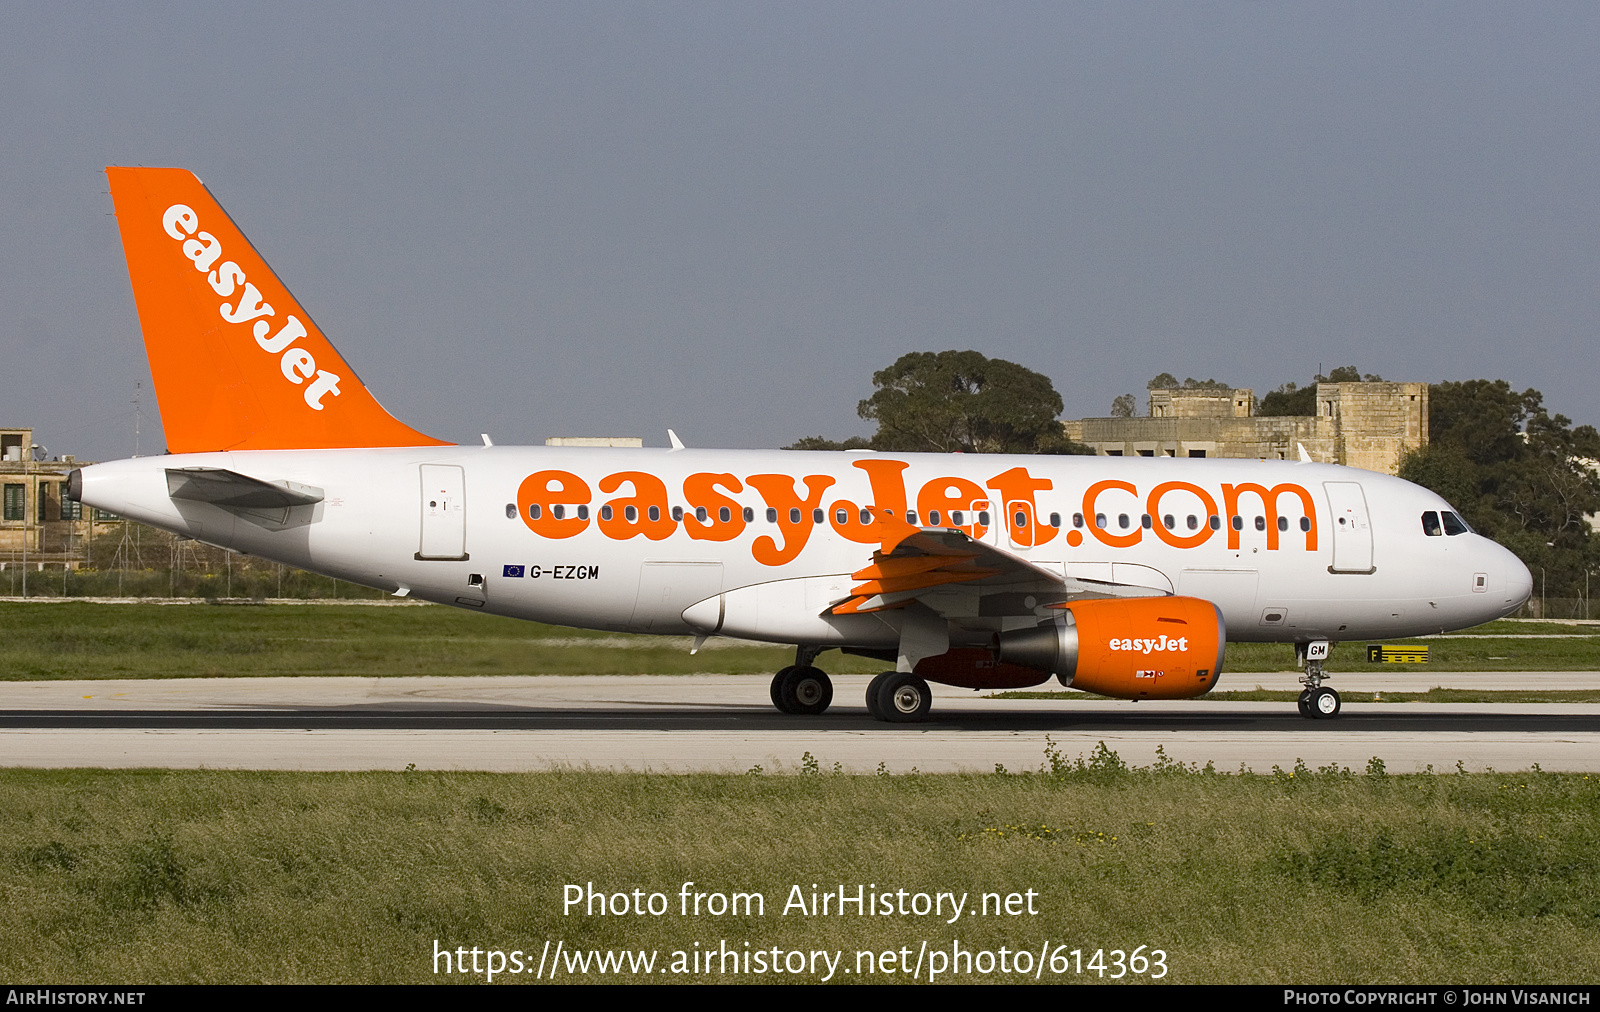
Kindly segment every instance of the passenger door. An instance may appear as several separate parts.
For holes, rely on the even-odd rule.
[[[424,464],[420,466],[421,486],[421,529],[419,550],[414,557],[419,560],[465,560],[469,558],[465,548],[464,471],[461,466]]]
[[[1330,506],[1330,523],[1333,545],[1333,561],[1329,568],[1331,572],[1367,574],[1375,572],[1372,533],[1363,490],[1359,482],[1323,482]]]

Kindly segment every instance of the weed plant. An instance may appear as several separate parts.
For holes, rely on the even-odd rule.
[[[560,770],[535,774],[0,771],[0,973],[12,979],[60,982],[404,982],[482,980],[434,973],[434,944],[538,953],[547,940],[572,948],[691,950],[695,947],[873,950],[929,945],[1021,948],[1164,949],[1171,982],[1565,982],[1589,980],[1600,958],[1600,779],[1546,772],[1390,775],[1376,758],[1363,770],[1332,767],[1229,772],[1169,760],[1135,769],[1103,745],[1084,757],[1050,746],[1037,770],[977,775],[846,775],[809,752],[790,771],[668,776]],[[807,916],[782,910],[793,889],[836,892],[840,886],[890,890],[1036,894],[1037,916]],[[664,916],[564,911],[567,884],[611,893],[660,892],[671,902]],[[763,915],[681,916],[678,895],[688,881],[691,891],[762,893]],[[714,973],[654,980],[753,980]]]

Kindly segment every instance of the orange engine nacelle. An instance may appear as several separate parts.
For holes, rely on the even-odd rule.
[[[1016,664],[1054,674],[1064,685],[1115,698],[1187,698],[1202,695],[1213,687],[1222,668],[1225,645],[1225,624],[1219,609],[1209,601],[1185,596],[1081,601],[1063,605],[1061,615],[1032,629],[1002,633],[997,640],[998,659],[1005,664]]]

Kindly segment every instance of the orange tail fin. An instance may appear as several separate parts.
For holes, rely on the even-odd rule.
[[[447,445],[399,422],[380,405],[197,177],[183,169],[108,167],[107,173],[170,453],[225,450]]]

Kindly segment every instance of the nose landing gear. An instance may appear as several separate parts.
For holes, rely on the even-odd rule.
[[[1297,644],[1297,652],[1306,672],[1299,680],[1305,687],[1298,699],[1298,709],[1302,716],[1311,719],[1330,719],[1338,716],[1341,709],[1341,697],[1337,691],[1321,684],[1325,677],[1324,665],[1331,651],[1331,645],[1326,639]]]

